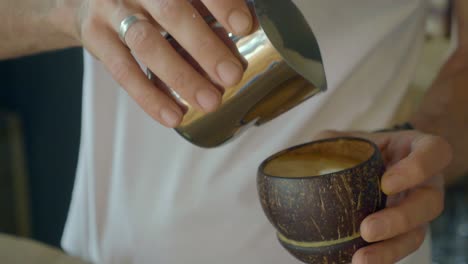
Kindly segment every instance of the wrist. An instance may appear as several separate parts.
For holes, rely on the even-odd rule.
[[[83,1],[81,0],[54,0],[54,7],[50,11],[48,15],[48,22],[52,25],[59,36],[63,41],[64,45],[69,46],[79,46],[81,45],[79,29],[78,25],[80,9]]]

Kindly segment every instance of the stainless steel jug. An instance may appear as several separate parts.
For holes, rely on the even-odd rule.
[[[242,80],[238,85],[226,88],[220,106],[217,111],[210,113],[203,113],[190,106],[174,91],[168,88],[170,94],[185,108],[186,112],[181,124],[175,129],[180,135],[193,144],[205,148],[211,148],[219,146],[233,139],[246,129],[254,125],[259,126],[286,112],[312,96],[327,89],[327,83],[320,48],[312,31],[299,9],[291,0],[253,0],[249,2],[259,24],[258,30],[249,36],[243,37],[237,37],[229,34],[230,39],[236,46],[240,54],[247,62],[247,67]],[[214,21],[209,21],[208,17],[206,21],[214,26],[220,26]],[[153,79],[158,78],[148,71],[148,78]]]

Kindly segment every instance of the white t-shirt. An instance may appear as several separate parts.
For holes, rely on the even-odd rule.
[[[70,210],[63,237],[62,245],[67,252],[97,263],[121,263],[208,264],[212,263],[235,264],[242,263],[271,264],[300,263],[279,245],[274,230],[261,210],[256,189],[256,170],[262,160],[277,151],[310,140],[313,135],[324,129],[377,129],[386,127],[406,90],[417,62],[423,40],[425,16],[425,0],[296,0],[316,34],[323,53],[329,88],[327,92],[318,95],[284,115],[263,126],[252,128],[234,141],[216,149],[201,149],[190,144],[172,130],[164,128],[151,119],[115,82],[100,63],[85,53],[82,137],[77,174]],[[430,247],[428,239],[420,250],[408,258],[403,263],[430,263]]]

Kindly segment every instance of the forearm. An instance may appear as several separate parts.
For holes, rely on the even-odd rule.
[[[468,122],[465,122],[468,118],[468,78],[460,76],[463,75],[468,76],[468,63],[464,63],[464,67],[462,63],[459,63],[459,73],[452,79],[438,79],[441,81],[435,83],[424,97],[419,108],[414,114],[410,120],[415,128],[423,132],[440,136],[446,139],[452,145],[454,152],[454,158],[452,163],[448,168],[445,175],[448,184],[455,182],[461,177],[468,173],[468,164],[466,160],[468,156]],[[468,56],[466,58],[468,62]]]
[[[79,45],[74,28],[75,22],[75,14],[81,0],[2,0],[0,3],[0,17],[2,17],[2,23],[0,23],[0,33],[1,37],[0,46],[0,60],[28,55],[41,52],[65,48]]]
[[[458,45],[459,47],[464,49],[468,49],[468,1],[464,0],[455,0],[455,14],[456,18],[458,30],[457,35],[458,33]]]
[[[461,177],[468,173],[468,162],[465,161],[468,156],[468,70],[468,1],[464,0],[455,0],[455,11],[457,19],[458,37],[458,47],[446,63],[424,97],[418,109],[411,118],[411,121],[416,128],[421,131],[438,135],[443,137],[450,142],[454,150],[454,159],[452,163],[448,168],[446,172],[446,179],[449,184],[455,182]]]

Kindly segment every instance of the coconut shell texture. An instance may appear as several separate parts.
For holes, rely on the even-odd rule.
[[[350,263],[353,254],[360,248],[368,244],[359,235],[360,224],[367,216],[384,208],[386,203],[386,197],[380,189],[381,178],[385,170],[384,162],[377,146],[367,140],[352,138],[340,138],[323,140],[294,147],[274,155],[268,159],[260,166],[257,177],[257,188],[262,207],[268,219],[277,230],[280,242],[290,253],[300,260],[306,263]],[[286,178],[275,175],[267,175],[263,170],[266,163],[278,156],[319,151],[325,153],[335,153],[358,156],[362,159],[361,163],[354,167],[337,172],[313,177]]]

